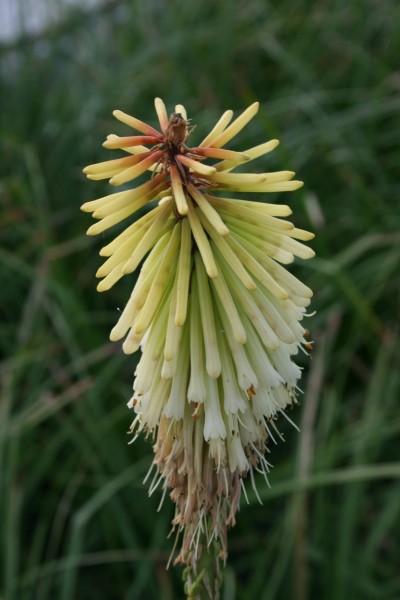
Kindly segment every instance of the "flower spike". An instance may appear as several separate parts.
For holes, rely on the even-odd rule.
[[[296,392],[301,370],[292,359],[301,349],[307,354],[311,346],[302,322],[313,292],[283,267],[295,258],[310,259],[315,254],[305,243],[314,237],[285,219],[292,213],[288,205],[261,203],[231,196],[231,192],[265,193],[298,190],[303,184],[292,171],[252,173],[234,172],[236,168],[272,151],[280,143],[274,139],[244,151],[225,147],[257,113],[259,105],[256,101],[232,122],[233,111],[226,111],[204,140],[192,146],[189,141],[194,128],[188,121],[185,108],[179,103],[169,118],[164,102],[157,97],[154,104],[161,131],[117,109],[113,116],[136,132],[123,137],[111,134],[102,146],[126,152],[123,157],[85,167],[84,172],[90,180],[109,179],[110,185],[128,185],[136,179],[148,175],[146,182],[82,204],[81,209],[98,220],[87,230],[88,236],[102,233],[122,222],[126,227],[99,252],[106,259],[95,275],[100,278],[99,291],[109,290],[117,281],[141,267],[130,297],[110,335],[112,341],[124,339],[122,348],[126,354],[143,351],[135,372],[133,395],[127,406],[136,413],[130,432],[152,434],[154,441],[154,466],[158,473],[150,487],[150,495],[160,482],[176,506],[172,526],[181,536],[181,546],[175,561],[186,565],[185,574],[187,589],[202,585],[215,591],[220,583],[199,567],[206,555],[218,574],[220,561],[227,558],[227,529],[234,524],[247,475],[254,487],[254,470],[261,470],[267,479],[269,464],[265,458],[268,441],[277,430],[275,420],[296,402]],[[135,220],[134,213],[142,209],[145,213]]]

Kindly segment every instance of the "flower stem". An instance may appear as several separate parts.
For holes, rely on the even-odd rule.
[[[220,600],[220,588],[222,584],[221,555],[221,549],[218,543],[214,542],[209,549],[205,541],[198,546],[196,553],[192,553],[188,559],[188,566],[184,569],[182,578],[184,582],[184,588],[187,600]]]

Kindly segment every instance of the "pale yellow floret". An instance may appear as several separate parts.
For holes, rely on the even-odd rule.
[[[165,342],[165,333],[167,324],[170,294],[168,289],[159,305],[151,327],[144,339],[144,344],[142,344],[142,356],[138,364],[135,375],[134,389],[138,392],[142,393],[152,385],[155,372],[159,372],[161,361],[163,346]]]
[[[282,287],[292,293],[296,294],[301,297],[310,298],[313,296],[312,290],[304,284],[291,273],[272,259],[264,255],[263,258],[263,263],[265,267]]]
[[[240,388],[244,391],[248,390],[251,386],[258,387],[258,379],[249,361],[245,350],[246,346],[239,343],[234,337],[226,315],[221,305],[217,302],[216,303],[219,317],[216,321],[218,328],[223,330],[223,331],[231,352],[233,361],[235,365],[237,381]],[[220,327],[219,320],[220,319],[222,323],[222,327]]]
[[[226,415],[234,414],[246,411],[246,405],[243,396],[243,392],[240,388],[237,379],[233,361],[224,330],[219,322],[219,318],[216,318],[216,323],[217,337],[220,350],[221,362],[222,367],[221,376],[223,387],[223,404]]]
[[[143,264],[133,291],[133,295],[136,307],[140,310],[147,300],[147,299],[150,288],[153,282],[166,248],[170,242],[172,234],[172,230],[164,234],[159,240],[147,257]]]
[[[249,159],[248,155],[244,153],[220,148],[208,147],[204,147],[202,148],[195,148],[194,151],[202,156],[210,158],[224,159],[224,162],[228,161],[235,165],[245,162]],[[220,170],[217,166],[223,163],[217,163],[214,167],[218,170]]]
[[[170,386],[169,382],[165,382],[160,376],[159,364],[157,369],[153,384],[147,395],[140,398],[138,403],[140,414],[141,412],[141,420],[145,423],[146,431],[154,430],[158,425],[162,415],[162,411],[170,390]],[[140,408],[141,403],[144,408]]]
[[[98,270],[95,277],[106,277],[115,267],[120,266],[122,271],[122,267],[126,262],[126,261],[132,254],[136,246],[140,241],[146,229],[145,226],[137,231],[120,245],[120,246],[103,264]],[[166,241],[172,233],[169,231],[162,235],[156,247],[152,251],[152,256],[159,243],[166,245]],[[141,272],[143,271],[143,266]],[[138,285],[137,281],[136,285]]]
[[[305,308],[309,306],[311,302],[311,298],[305,298],[297,295],[292,292],[289,297],[292,302],[298,307]]]
[[[241,344],[245,344],[247,340],[247,336],[240,318],[234,301],[222,273],[220,272],[218,278],[212,279],[212,283],[216,291],[220,303],[228,318],[234,338]]]
[[[188,190],[191,195],[200,209],[204,214],[215,229],[220,235],[224,236],[228,234],[229,230],[223,221],[218,213],[198,189],[191,185],[188,185]]]
[[[175,322],[175,316],[177,301],[178,277],[178,271],[175,276],[174,282],[170,298],[170,303],[167,327],[165,339],[164,354],[164,359],[168,361],[173,359],[180,347],[181,331],[182,327],[177,326]]]
[[[165,188],[165,176],[163,175],[158,175],[151,180],[141,185],[134,189],[115,193],[86,203],[81,206],[81,210],[88,212],[93,212],[93,218],[102,218],[108,215],[110,211],[118,210],[123,208],[138,198],[146,197],[148,199],[152,199],[156,197],[159,192]]]
[[[167,128],[168,124],[168,116],[166,108],[164,103],[162,99],[158,97],[154,99],[154,102],[156,111],[160,124],[162,131],[165,132]]]
[[[177,367],[174,375],[172,381],[170,393],[164,409],[165,416],[178,420],[183,418],[187,402],[187,384],[189,373],[189,328],[184,326],[182,334],[181,352],[180,359],[177,363]]]
[[[160,143],[160,139],[153,136],[145,136],[141,135],[139,136],[121,136],[108,137],[102,145],[108,149],[119,149],[123,150],[126,148],[130,148],[135,146],[139,146],[143,147],[147,145],[153,146]],[[150,151],[149,147],[147,150]]]
[[[174,228],[173,232],[151,287],[146,301],[135,325],[135,332],[140,334],[145,331],[150,325],[159,303],[166,288],[168,281],[173,275],[173,267],[176,262],[176,255],[180,238],[180,230],[181,226],[178,222]]]
[[[221,172],[223,173],[216,172],[208,177],[211,183],[222,184],[229,187],[239,185],[260,185],[266,181],[266,177],[262,174],[244,173],[229,173]]]
[[[98,292],[103,292],[108,290],[124,276],[121,266],[117,266],[103,279],[99,282],[96,288]]]
[[[305,260],[315,257],[315,251],[309,247],[292,238],[291,236],[284,236],[284,240],[282,241],[282,245],[284,249],[290,252],[296,256]]]
[[[132,236],[137,231],[141,229],[148,224],[155,219],[161,210],[161,206],[157,206],[147,213],[128,227],[109,243],[100,250],[99,254],[106,257],[111,256],[120,246],[124,242]]]
[[[144,303],[143,298],[146,299],[160,264],[161,259],[159,256],[148,268],[148,272],[144,275],[141,273],[128,301],[117,322],[111,331],[110,336],[110,341],[115,342],[126,336],[128,329],[132,328],[139,314],[139,312]]]
[[[260,229],[263,235],[258,235],[257,229],[248,224],[236,221],[229,224],[232,232],[232,237],[235,239],[252,254],[253,250],[258,252],[258,256],[261,251],[270,255],[275,259],[286,264],[292,263],[294,259],[292,251],[284,246],[286,241],[291,239],[289,237],[271,229]],[[228,222],[231,219],[227,217]]]
[[[216,336],[213,306],[208,281],[207,274],[205,270],[202,258],[199,252],[195,252],[195,269],[197,280],[200,309],[202,328],[205,348],[206,362],[206,370],[210,377],[215,378],[219,377],[221,370],[221,365]]]
[[[121,171],[132,165],[136,164],[140,157],[136,156],[130,156],[126,157],[92,164],[87,166],[83,169],[83,173],[93,175],[102,175],[105,173],[115,172],[116,173]]]
[[[104,280],[98,284],[97,289],[102,292],[109,289],[115,284],[113,272],[119,271],[124,276],[123,268],[126,263],[133,255],[137,247],[146,233],[150,226],[144,227],[139,230],[130,238],[124,242],[98,270],[96,274],[97,277],[104,277]],[[169,234],[173,226],[172,221],[169,221],[160,231],[159,235],[160,239],[163,239],[164,235]]]
[[[126,198],[121,198],[117,200],[117,204],[113,210],[107,206],[102,209],[98,209],[99,213],[92,215],[98,218],[102,219],[90,227],[87,231],[87,235],[96,235],[102,232],[125,219],[147,204],[147,203],[152,197],[154,190],[146,195],[144,195],[133,200],[129,196]],[[122,205],[122,208],[116,209],[118,204]]]
[[[271,290],[272,293],[277,297],[283,299],[288,297],[287,293],[260,264],[241,244],[230,235],[227,239],[232,249],[235,251],[242,262],[254,276],[257,279],[264,285]]]
[[[114,117],[120,121],[133,128],[140,131],[146,135],[157,137],[161,139],[161,134],[156,130],[152,127],[136,118],[129,115],[119,110],[114,110],[113,113]]]
[[[152,152],[148,157],[143,159],[137,164],[131,167],[124,170],[120,174],[115,175],[111,178],[109,183],[116,186],[120,185],[136,178],[145,172],[152,165],[157,162],[162,155],[162,151]]]
[[[244,200],[233,198],[232,199],[226,198],[218,198],[223,201],[229,204],[233,204],[249,208],[250,209],[256,210],[259,212],[268,214],[271,216],[282,217],[286,217],[292,215],[292,211],[289,206],[285,205],[274,204],[261,202]],[[210,199],[212,200],[215,197],[211,195]],[[207,194],[205,198],[208,198]]]
[[[267,172],[260,173],[265,177],[265,181],[269,183],[277,183],[292,180],[295,175],[295,172],[291,171],[283,170],[285,171]]]
[[[212,143],[221,133],[227,126],[230,122],[233,116],[233,112],[234,111],[230,110],[225,111],[216,124],[206,137],[199,145],[199,147],[203,147],[210,146]]]
[[[129,299],[116,324],[112,330],[110,336],[110,341],[116,341],[124,337],[128,329],[132,327],[138,312],[143,305],[146,299],[155,275],[158,269],[161,258],[161,254],[170,239],[170,234],[166,234],[161,238],[145,261],[139,275],[138,279]]]
[[[261,311],[257,305],[253,297],[251,292],[246,289],[227,269],[224,269],[224,273],[227,278],[228,283],[238,305],[244,310],[260,337],[265,347],[275,351],[279,346],[279,340],[274,332],[264,317]]]
[[[287,235],[281,235],[280,233],[267,230],[263,233],[261,240],[250,233],[251,228],[247,226],[248,232],[243,232],[239,230],[239,234],[235,231],[235,236],[245,246],[251,244],[248,250],[252,253],[253,247],[259,247],[265,250],[276,259],[287,264],[293,262],[293,255],[303,259],[312,258],[315,254],[313,250],[307,246],[293,239]],[[231,229],[235,229],[233,225]],[[281,254],[280,258],[277,257]]]
[[[208,380],[208,392],[204,401],[205,420],[204,427],[204,438],[207,442],[211,439],[225,439],[226,435],[226,428],[222,416],[217,382],[211,377]]]
[[[102,173],[96,174],[87,174],[87,179],[94,181],[98,181],[111,178],[121,170],[119,169],[113,169],[115,170],[103,171]]]
[[[197,281],[197,277],[194,275],[191,282],[190,309],[190,379],[187,396],[190,402],[204,402],[206,394],[206,380],[207,374],[204,363],[204,344],[201,321],[199,301]]]
[[[175,324],[178,326],[182,326],[186,320],[190,277],[192,262],[192,256],[191,252],[192,244],[192,239],[190,226],[188,220],[184,219],[182,222],[181,238],[181,242],[178,269],[178,276],[177,299],[175,317]]]
[[[211,248],[207,237],[202,226],[197,213],[197,209],[194,208],[192,203],[189,199],[188,204],[189,208],[188,217],[191,229],[205,266],[208,276],[213,278],[218,276],[218,270],[214,260]]]
[[[96,273],[96,277],[100,278],[105,277],[118,265],[122,266],[126,261],[132,253],[142,234],[140,230],[130,238],[125,241],[121,245],[99,268]]]
[[[249,158],[251,160],[255,159],[261,156],[274,150],[280,143],[278,139],[273,139],[244,151]]]
[[[282,248],[279,242],[272,243],[262,240],[256,243],[256,245],[263,250],[270,256],[279,262],[283,264],[289,264],[293,263],[294,259],[294,254],[287,249]],[[254,237],[247,235],[242,236],[247,240],[254,242]]]
[[[286,321],[285,316],[285,312],[279,302],[274,303],[267,294],[264,287],[263,289],[258,288],[253,294],[253,298],[268,323],[279,339],[285,343],[290,344],[297,341],[297,337]]]
[[[186,196],[183,189],[181,179],[178,171],[176,167],[172,166],[170,168],[171,181],[172,189],[175,201],[176,206],[179,214],[183,216],[187,214],[188,210],[188,206]]]
[[[126,354],[132,354],[139,350],[141,344],[144,336],[144,334],[136,334],[132,329],[124,341],[122,345],[123,352]]]
[[[237,220],[239,224],[247,225],[248,224],[256,228],[261,229],[265,227],[269,229],[286,231],[294,229],[294,225],[291,222],[271,216],[263,211],[258,211],[256,207],[246,207],[228,199],[213,197],[208,197],[209,201],[215,206],[217,206],[222,214],[227,217]]]
[[[244,245],[246,241],[250,242],[256,247],[261,249],[276,260],[285,264],[289,264],[293,262],[294,258],[293,254],[289,251],[282,248],[284,240],[289,239],[287,236],[279,236],[279,239],[275,236],[268,241],[269,237],[268,234],[272,230],[263,230],[263,237],[258,237],[254,227],[252,232],[252,227],[245,223],[240,223],[236,220],[234,221],[227,217],[232,233],[237,240]]]
[[[230,125],[212,141],[210,145],[215,147],[219,147],[223,146],[240,132],[255,115],[258,111],[259,107],[259,102],[254,102]]]
[[[293,299],[295,295],[291,294],[290,299],[281,302],[271,295],[268,289],[262,288],[262,294],[265,305],[262,308],[263,312],[269,304],[270,309],[275,311],[279,315],[280,319],[284,322],[291,332],[294,339],[292,342],[282,339],[286,344],[296,343],[304,341],[304,335],[305,331],[300,322],[303,318],[305,311],[303,306],[298,306]],[[310,299],[306,299],[302,296],[301,301],[307,300],[310,301]],[[293,348],[293,353],[295,353],[297,349]],[[272,315],[272,323],[274,319]]]
[[[289,236],[299,240],[305,241],[309,241],[313,239],[314,239],[315,235],[314,233],[304,230],[296,228],[295,228],[286,234],[289,235]]]
[[[213,252],[216,247],[220,253],[228,264],[229,264],[236,275],[243,283],[247,289],[255,289],[256,285],[254,281],[248,273],[235,253],[224,238],[220,236],[204,215],[200,214],[200,220],[212,240],[211,244]]]
[[[294,191],[303,187],[304,183],[301,181],[295,180],[291,180],[291,181],[273,182],[264,181],[260,183],[254,184],[229,184],[229,190],[232,191],[242,192],[243,191],[259,193],[262,192],[279,192]]]
[[[123,273],[125,274],[133,272],[137,267],[144,256],[151,248],[159,238],[170,215],[171,207],[171,201],[160,206],[161,210],[135,249],[131,257],[125,264],[123,268]]]
[[[249,342],[247,351],[249,359],[257,375],[260,389],[257,392],[256,397],[280,385],[285,380],[275,368],[271,359],[275,354],[281,350],[284,344],[281,344],[277,350],[271,351],[265,348],[259,336],[259,333],[245,314],[243,319],[246,324],[246,330],[248,333]],[[272,407],[272,414],[276,409]]]
[[[113,194],[102,197],[95,200],[84,203],[80,208],[84,212],[92,212],[102,208],[113,202],[115,200],[127,198],[135,199],[137,190],[128,190],[126,191],[118,192]]]
[[[138,210],[142,206],[148,201],[146,199],[143,201],[138,203],[138,208],[134,205],[117,211],[105,217],[96,223],[89,227],[87,231],[87,235],[97,235],[103,232],[126,218]]]
[[[175,107],[175,112],[182,115],[181,116],[186,120],[187,120],[187,114],[186,110],[184,106],[180,104],[177,104]]]
[[[101,219],[106,217],[117,211],[124,209],[130,206],[137,206],[136,211],[147,203],[147,202],[156,200],[161,192],[165,192],[165,182],[162,182],[157,185],[151,187],[146,193],[126,195],[127,196],[113,200],[101,208],[95,210],[92,214],[93,218]],[[139,188],[135,188],[134,192]]]
[[[222,259],[229,265],[236,276],[243,284],[247,289],[252,290],[256,289],[257,285],[256,284],[247,271],[240,260],[227,242],[221,239],[217,240],[211,242],[211,246],[219,262]]]
[[[158,203],[160,205],[162,205],[171,200],[173,200],[173,196],[171,195],[166,195],[161,197]],[[168,190],[164,190],[169,193],[171,191],[169,188]]]
[[[122,148],[122,150],[131,154],[141,154],[149,151],[149,148],[143,145],[138,145],[140,146],[134,146]],[[116,143],[120,138],[121,137],[114,134],[109,134],[107,137],[106,141],[103,143],[103,147],[108,148],[107,142]]]
[[[228,171],[236,167],[240,164],[246,163],[272,151],[279,145],[279,140],[274,139],[269,141],[255,147],[251,148],[247,150],[243,153],[246,158],[239,162],[235,160],[226,159],[221,162],[214,165],[218,171]]]
[[[268,221],[261,218],[262,216],[267,217],[267,215],[260,215],[260,221],[262,226],[258,227],[255,223],[247,223],[239,219],[239,218],[228,215],[224,215],[224,218],[231,231],[248,236],[251,240],[263,245],[266,243],[271,243],[281,248],[283,240],[289,239],[288,234],[292,230],[288,228],[286,229],[276,227],[272,224],[269,224]],[[292,225],[289,222],[288,225]]]
[[[179,356],[175,355],[171,360],[163,360],[162,364],[161,377],[165,380],[169,380],[173,378],[178,368]],[[183,332],[183,328],[176,328],[181,332]]]
[[[191,159],[183,155],[177,155],[176,158],[184,165],[189,168],[194,172],[204,175],[211,175],[216,172],[216,169],[213,167],[202,163],[193,159]]]

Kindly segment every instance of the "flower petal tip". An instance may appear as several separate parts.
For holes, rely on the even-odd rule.
[[[104,285],[104,280],[100,281],[96,288],[99,293],[100,291],[100,293],[105,291],[109,288]]]
[[[213,366],[214,367],[207,366],[207,372],[210,377],[215,380],[218,379],[221,374],[221,368],[219,368],[219,369]]]
[[[128,340],[125,340],[122,346],[122,349],[125,355],[130,355],[134,353],[138,350],[140,346],[137,344],[130,342],[130,340],[126,339]]]
[[[119,331],[114,328],[113,328],[110,333],[109,337],[110,341],[115,342],[120,340],[122,336],[121,336]]]
[[[86,232],[86,235],[91,236],[97,235],[96,227],[97,223],[88,228]]]

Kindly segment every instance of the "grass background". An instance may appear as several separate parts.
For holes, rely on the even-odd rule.
[[[84,181],[82,166],[109,157],[100,145],[106,134],[118,130],[110,113],[115,107],[154,122],[153,98],[159,94],[170,107],[183,102],[202,135],[227,107],[239,111],[258,98],[262,110],[240,138],[241,149],[276,136],[282,141],[274,156],[259,159],[258,170],[293,169],[306,184],[302,190],[275,199],[292,205],[296,225],[316,231],[316,259],[292,268],[315,292],[313,307],[318,313],[307,322],[317,345],[312,361],[304,364],[303,394],[290,416],[301,426],[301,435],[284,422],[285,442],[271,448],[271,491],[260,481],[261,507],[250,493],[250,507],[243,502],[236,527],[230,533],[230,552],[223,591],[223,599],[391,599],[400,598],[400,481],[399,330],[400,212],[399,208],[400,4],[395,0],[247,1],[135,0],[106,2],[95,8],[65,8],[62,18],[41,32],[4,43],[0,49],[1,201],[1,296],[0,505],[0,600],[132,600],[143,597],[166,600],[182,597],[179,569],[164,570],[172,543],[166,539],[173,508],[166,502],[161,513],[156,513],[159,497],[148,499],[142,480],[151,460],[151,444],[142,440],[128,447],[126,432],[132,419],[126,408],[137,357],[124,357],[118,344],[108,343],[108,334],[133,282],[123,281],[106,294],[96,294],[94,274],[100,263],[97,253],[102,240],[84,237],[91,220],[78,209],[83,202],[107,193],[107,184]],[[21,18],[29,4],[18,0]],[[49,11],[61,3],[48,0]]]

